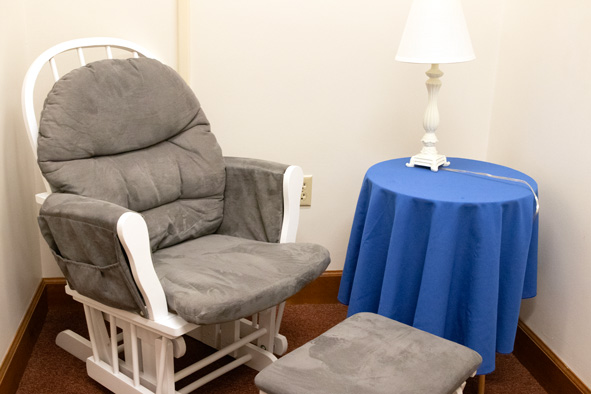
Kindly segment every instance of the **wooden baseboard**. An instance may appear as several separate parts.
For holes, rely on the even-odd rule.
[[[80,304],[65,292],[66,279],[62,277],[58,278],[44,278],[45,286],[47,297],[49,307],[56,306],[64,306],[69,305]]]
[[[342,271],[326,271],[317,279],[305,287],[299,292],[287,300],[287,305],[300,304],[326,304],[339,303],[337,298],[342,275]]]
[[[287,304],[322,304],[339,303],[337,298],[342,274],[342,270],[327,271],[314,281],[305,287],[298,293],[287,300]],[[65,293],[64,288],[66,284],[65,278],[45,278],[44,280],[49,305],[59,305],[75,303],[71,297]]]
[[[551,351],[548,347],[526,324],[520,321],[518,325],[517,333],[515,342],[514,353],[517,358],[543,387],[548,393],[575,394],[591,394],[591,389],[584,384],[564,363],[555,353]]]
[[[35,344],[40,333],[48,310],[48,302],[45,282],[42,280],[24,317],[19,327],[4,359],[0,365],[0,393],[14,393],[17,389]]]

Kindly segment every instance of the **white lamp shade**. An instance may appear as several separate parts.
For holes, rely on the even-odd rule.
[[[473,60],[475,57],[460,0],[414,0],[406,24],[405,28],[395,60],[403,62],[434,64],[463,62]]]

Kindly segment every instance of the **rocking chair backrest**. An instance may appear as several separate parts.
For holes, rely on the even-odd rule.
[[[71,71],[58,80],[48,94],[40,120],[37,154],[39,166],[54,192],[74,194],[112,203],[142,214],[148,226],[153,251],[216,232],[222,221],[225,181],[225,166],[220,147],[210,129],[209,123],[193,91],[174,70],[155,59],[109,59],[97,61]]]
[[[113,203],[136,212],[141,212],[148,225],[152,251],[215,232],[222,220],[225,179],[225,168],[221,150],[209,128],[209,124],[193,92],[174,70],[153,59],[127,59],[104,59],[76,68],[60,78],[49,92],[40,118],[38,134],[30,134],[33,143],[37,143],[38,163],[53,192],[75,194]],[[77,49],[82,65],[85,60],[81,49]],[[57,78],[54,57],[50,62]]]
[[[113,50],[116,49],[123,53],[128,53],[130,57],[137,58],[142,57],[155,58],[155,56],[142,47],[132,42],[120,39],[104,37],[94,37],[67,41],[50,48],[44,52],[32,63],[27,72],[23,83],[22,92],[22,104],[23,114],[27,131],[34,155],[37,156],[38,122],[39,112],[35,107],[35,99],[34,101],[35,88],[39,75],[44,67],[48,66],[51,70],[54,82],[55,82],[67,71],[58,66],[58,55],[75,50],[77,55],[79,66],[86,66],[85,50],[91,48],[104,48],[104,58],[112,59],[114,57]],[[44,180],[47,192],[51,191],[49,184]],[[48,93],[44,92],[43,97]]]

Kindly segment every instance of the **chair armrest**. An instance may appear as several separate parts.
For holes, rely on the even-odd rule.
[[[71,194],[53,193],[46,198],[41,208],[38,220],[42,234],[52,250],[55,258],[71,288],[88,297],[112,307],[135,311],[154,320],[168,315],[165,296],[152,264],[147,227],[141,215],[115,204],[86,197]]]
[[[299,218],[299,200],[303,179],[302,168],[262,160],[231,157],[225,157],[226,171],[226,185],[224,197],[224,214],[222,223],[217,233],[268,242],[294,242]]]

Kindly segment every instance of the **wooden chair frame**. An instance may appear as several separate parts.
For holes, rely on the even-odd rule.
[[[287,350],[287,340],[279,331],[285,302],[254,315],[250,319],[242,319],[227,323],[208,326],[195,325],[168,311],[165,295],[152,264],[147,225],[139,213],[127,212],[119,218],[117,226],[118,235],[128,257],[133,277],[144,299],[148,313],[148,317],[110,307],[80,294],[66,285],[66,292],[83,304],[90,338],[89,340],[69,330],[61,332],[56,339],[57,345],[86,362],[88,375],[115,393],[152,393],[165,394],[190,392],[243,363],[259,371],[277,359],[274,354],[281,355]],[[69,51],[76,51],[81,66],[85,66],[84,48],[104,47],[106,58],[113,58],[112,48],[118,48],[129,52],[130,56],[156,58],[150,52],[134,43],[120,39],[99,37],[73,40],[59,44],[42,53],[31,65],[25,77],[22,92],[22,108],[29,138],[36,158],[38,126],[33,96],[37,78],[43,67],[50,66],[55,82],[60,78],[55,57]],[[285,171],[283,184],[284,204],[284,214],[280,242],[294,242],[299,219],[299,201],[303,179],[301,167],[291,166]],[[185,354],[184,334],[220,350],[180,371],[174,372],[173,359]],[[227,355],[233,357],[233,361],[176,391],[175,383]],[[37,194],[36,201],[41,205],[52,191],[44,179],[46,192]]]

